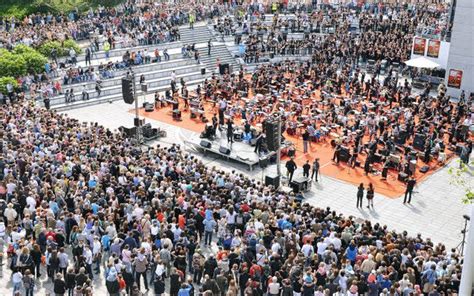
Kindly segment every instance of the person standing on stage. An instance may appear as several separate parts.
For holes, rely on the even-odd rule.
[[[264,135],[263,133],[259,133],[259,134],[256,139],[255,148],[254,152],[258,154],[262,153],[261,152],[261,148],[264,140]]]
[[[289,183],[291,183],[293,176],[294,173],[297,168],[297,166],[292,157],[289,161],[287,161],[285,166],[286,166],[289,178]]]
[[[311,164],[310,166],[309,161],[308,159],[305,164],[303,166],[303,175],[306,179],[307,178],[309,177],[309,173],[311,168]]]
[[[373,210],[374,208],[373,202],[374,196],[374,189],[372,183],[369,183],[369,185],[367,189],[366,195],[367,201],[368,199],[368,204],[367,208],[371,209],[370,208],[371,205]]]
[[[362,208],[362,202],[364,194],[364,184],[362,183],[361,182],[358,188],[357,195],[357,206],[355,207],[360,208],[358,207]]]
[[[403,203],[406,204],[404,203],[408,202],[410,205],[411,201],[413,190],[416,184],[416,179],[412,177],[411,176],[407,183],[404,199]],[[407,197],[408,197],[408,201],[407,202]]]
[[[320,165],[319,160],[319,158],[315,158],[312,165],[312,172],[311,179],[316,180],[314,181],[318,182],[318,177]]]

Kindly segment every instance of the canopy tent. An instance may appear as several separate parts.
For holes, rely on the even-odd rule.
[[[424,68],[431,69],[439,67],[440,65],[433,61],[424,57],[416,57],[418,58],[413,58],[405,62],[406,65],[409,66],[417,68]]]

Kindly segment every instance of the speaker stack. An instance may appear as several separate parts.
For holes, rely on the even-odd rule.
[[[265,176],[265,184],[266,186],[270,186],[270,185],[274,187],[275,188],[279,188],[280,184],[280,177],[277,175],[269,175]]]
[[[134,102],[133,82],[131,78],[122,78],[122,93],[125,103],[129,104],[133,104]]]
[[[278,122],[274,121],[266,121],[265,124],[265,131],[267,146],[270,151],[276,151],[278,148],[278,132],[279,134],[278,126]]]

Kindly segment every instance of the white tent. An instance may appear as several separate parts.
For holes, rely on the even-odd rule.
[[[430,69],[439,67],[440,65],[433,61],[424,57],[417,57],[404,62],[408,66],[409,66],[417,68],[425,68]]]

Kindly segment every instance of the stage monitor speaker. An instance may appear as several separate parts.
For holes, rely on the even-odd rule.
[[[133,104],[134,102],[133,82],[132,79],[126,78],[122,78],[122,95],[125,102],[125,103],[129,104]]]
[[[145,112],[153,112],[154,110],[154,105],[150,103],[146,103],[145,108]]]
[[[408,179],[408,175],[406,173],[402,172],[401,171],[398,175],[398,180],[402,182],[406,182]]]
[[[349,149],[346,147],[341,147],[340,153],[339,156],[339,161],[346,162],[348,162],[350,158],[350,156]]]
[[[231,151],[229,148],[222,146],[219,147],[219,152],[226,155],[229,155]]]
[[[202,67],[204,68],[201,68],[201,75],[205,75],[206,73],[206,68]]]
[[[222,63],[224,64],[220,64],[219,69],[219,74],[222,75],[226,74],[226,73],[230,74],[230,67],[228,63]]]
[[[200,145],[201,146],[205,148],[211,148],[212,144],[210,141],[205,140],[201,140]]]
[[[265,185],[268,186],[273,186],[275,188],[279,188],[280,184],[280,177],[277,175],[269,175],[265,176]]]
[[[419,169],[419,171],[422,173],[427,173],[429,171],[430,167],[427,165],[424,166]]]
[[[425,142],[425,135],[417,133],[414,138],[413,143],[413,148],[417,149],[418,150],[424,150]]]

